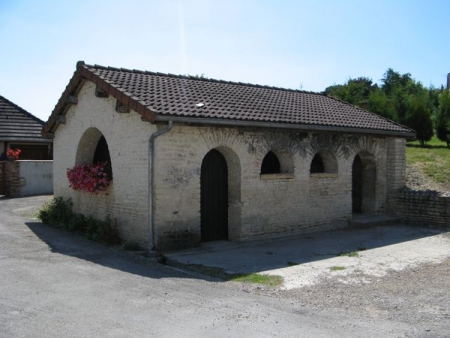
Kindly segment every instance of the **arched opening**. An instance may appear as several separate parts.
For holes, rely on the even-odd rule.
[[[330,173],[338,173],[338,166],[337,161],[334,155],[328,151],[324,150],[315,154],[311,162],[310,172],[311,174]]]
[[[358,154],[353,161],[352,170],[352,209],[353,213],[362,213],[362,164],[361,159]]]
[[[262,162],[260,175],[261,174],[276,174],[281,172],[281,167],[280,162],[277,156],[271,151],[269,151],[264,158]]]
[[[111,162],[108,145],[104,136],[102,135],[100,139],[97,143],[96,150],[95,148],[93,163],[107,162]]]
[[[200,187],[201,191],[201,241],[228,240],[228,168],[226,159],[218,150],[213,149],[206,154],[202,162]]]
[[[76,165],[80,164],[93,163],[96,148],[100,139],[104,135],[96,128],[89,128],[82,135],[78,144],[76,156]]]
[[[99,129],[95,128],[90,128],[85,131],[80,139],[77,149],[75,164],[95,164],[104,162],[108,163],[107,167],[111,180],[113,175],[112,170],[112,164],[108,145],[106,139]]]
[[[352,165],[352,209],[354,213],[374,212],[376,207],[376,163],[373,155],[367,152],[361,152],[356,155]]]
[[[324,173],[325,171],[325,167],[322,159],[320,155],[318,154],[316,154],[313,159],[311,163],[310,173]]]
[[[93,162],[94,164],[107,162],[107,164],[105,168],[106,169],[108,173],[109,179],[112,179],[112,171],[111,160],[108,145],[104,136],[102,135],[100,139],[97,144],[94,154]]]

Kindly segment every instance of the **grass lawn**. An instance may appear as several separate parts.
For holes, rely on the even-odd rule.
[[[441,141],[434,136],[424,147],[420,147],[420,143],[417,141],[407,143],[406,154],[407,164],[416,164],[422,168],[423,172],[435,181],[446,184],[450,184],[450,148],[447,148],[446,143]]]

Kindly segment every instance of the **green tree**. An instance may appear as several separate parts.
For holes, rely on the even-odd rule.
[[[409,97],[407,114],[406,119],[406,125],[416,131],[417,138],[420,142],[422,147],[426,144],[425,143],[431,139],[433,135],[433,126],[431,118],[431,113],[428,100],[429,100],[428,95],[424,92],[420,94],[412,95]]]
[[[389,98],[391,101],[395,111],[396,121],[402,124],[406,124],[407,115],[409,107],[409,96],[403,88],[396,88],[393,92]]]
[[[394,108],[390,101],[386,95],[382,90],[377,90],[372,92],[369,96],[367,109],[372,112],[384,117],[388,118],[392,120],[396,120],[396,113]]]
[[[325,94],[355,105],[387,118],[406,125],[410,108],[411,97],[426,97],[426,109],[431,112],[431,121],[436,126],[438,106],[438,97],[444,88],[434,88],[433,86],[426,88],[419,82],[414,80],[409,73],[401,74],[389,67],[382,77],[380,87],[369,78],[365,77],[351,78],[344,84],[339,84],[327,87],[324,92]]]
[[[404,89],[405,88],[406,88],[409,83],[413,81],[410,73],[408,73],[401,75],[400,73],[396,72],[391,68],[387,68],[389,69],[385,72],[383,79],[382,77],[383,86],[382,87],[385,93],[389,96],[394,94],[394,92],[400,88]]]
[[[417,82],[412,78],[410,73],[401,74],[395,71],[390,67],[385,73],[382,79],[382,84],[381,88],[388,98],[395,110],[395,114],[394,115],[397,121],[403,124],[407,124],[407,116],[410,102],[410,97],[413,96],[422,95],[424,91],[423,85],[419,82]]]
[[[446,142],[448,147],[450,146],[450,92],[447,90],[443,90],[439,97],[438,102],[438,107],[436,121],[436,134],[439,139]]]
[[[328,87],[327,87],[324,92],[324,94],[335,98],[341,100],[345,100],[346,96],[346,90],[347,92],[346,85],[333,85]]]
[[[339,99],[352,104],[361,106],[367,103],[370,93],[378,89],[377,85],[373,83],[371,79],[364,77],[358,77],[360,78],[350,79],[343,85],[336,85],[325,88],[325,94]]]

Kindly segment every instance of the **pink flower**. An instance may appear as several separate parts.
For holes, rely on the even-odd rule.
[[[19,154],[20,156],[21,150],[19,149],[8,149],[6,153],[6,154],[8,157],[12,157],[17,160],[19,159]]]
[[[67,175],[70,185],[69,185],[72,189],[96,194],[107,189],[112,179],[111,168],[108,162],[101,162],[103,163],[91,164],[84,164],[76,165],[75,167],[67,169]]]

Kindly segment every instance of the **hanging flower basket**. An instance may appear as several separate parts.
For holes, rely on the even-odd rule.
[[[6,153],[7,158],[11,161],[18,160],[20,155],[21,151],[20,149],[8,149]]]
[[[105,190],[109,185],[112,179],[111,170],[111,166],[109,162],[101,162],[103,163],[91,164],[84,164],[76,165],[75,167],[67,169],[67,175],[71,188],[77,191],[81,191],[89,193],[97,194]]]

